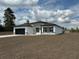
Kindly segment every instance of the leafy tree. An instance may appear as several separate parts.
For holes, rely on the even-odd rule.
[[[12,13],[14,13],[11,8],[7,8],[4,13],[4,20],[5,26],[5,30],[9,31],[13,31],[12,30],[15,25],[14,21],[16,18],[14,14]]]

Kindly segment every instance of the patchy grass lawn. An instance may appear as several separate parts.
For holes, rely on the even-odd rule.
[[[4,38],[0,39],[0,59],[79,59],[79,34],[77,33],[71,33],[69,34],[60,35],[54,36],[28,36],[18,37]]]

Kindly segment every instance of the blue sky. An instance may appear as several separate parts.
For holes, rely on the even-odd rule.
[[[26,22],[26,20],[30,20],[30,22],[32,22],[40,20],[49,22],[59,24],[57,25],[63,26],[69,28],[73,27],[74,28],[75,28],[79,26],[79,0],[13,0],[15,1],[9,0],[4,0],[0,1],[0,20],[2,20],[2,25],[4,20],[3,18],[4,10],[9,7],[13,9],[11,10],[13,10],[16,17],[15,23],[18,24],[22,24]]]
[[[55,9],[58,5],[59,7],[59,9],[67,9],[79,3],[79,0],[39,0],[38,4],[46,7],[54,9],[52,8],[54,5]],[[50,1],[50,2],[49,3],[49,1]]]

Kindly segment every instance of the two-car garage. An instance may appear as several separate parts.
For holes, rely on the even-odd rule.
[[[33,34],[33,28],[31,27],[14,27],[14,34],[22,35],[21,34],[23,35],[32,34]]]
[[[18,34],[19,35],[20,34],[25,35],[29,34],[33,32],[32,29],[33,29],[31,25],[27,23],[28,24],[24,24],[15,26],[13,30],[14,34]]]
[[[25,29],[23,28],[19,29],[15,29],[15,34],[25,34]]]
[[[14,31],[13,29],[14,34],[21,34],[19,35],[23,34],[22,35],[24,34],[25,36],[25,27],[14,27]]]

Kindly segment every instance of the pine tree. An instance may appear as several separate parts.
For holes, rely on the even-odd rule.
[[[14,21],[16,18],[14,14],[12,13],[14,13],[11,8],[8,8],[5,10],[4,17],[5,29],[5,30],[9,31],[13,31],[12,30],[15,25]]]

